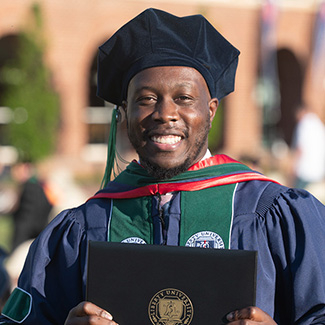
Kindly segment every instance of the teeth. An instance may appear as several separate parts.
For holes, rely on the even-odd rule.
[[[176,136],[170,135],[168,136],[153,136],[152,139],[155,142],[163,144],[175,144],[180,141],[181,141],[181,137],[180,136]]]

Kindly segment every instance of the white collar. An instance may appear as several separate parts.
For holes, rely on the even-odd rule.
[[[208,148],[205,154],[201,160],[200,161],[204,160],[208,158],[212,157],[212,155],[209,149]]]

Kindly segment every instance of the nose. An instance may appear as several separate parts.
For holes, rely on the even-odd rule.
[[[171,122],[175,122],[177,121],[179,117],[178,115],[178,111],[176,103],[171,99],[170,100],[166,99],[160,99],[155,106],[155,111],[154,111],[152,116],[154,120],[159,121],[164,123]]]

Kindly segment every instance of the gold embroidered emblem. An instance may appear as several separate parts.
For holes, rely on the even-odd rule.
[[[191,323],[193,316],[193,306],[191,301],[187,295],[181,291],[177,289],[168,288],[160,291],[153,296],[149,304],[148,311],[151,322],[155,325],[188,325]]]

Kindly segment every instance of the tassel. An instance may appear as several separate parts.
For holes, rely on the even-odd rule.
[[[107,159],[105,171],[104,176],[101,183],[101,189],[103,189],[107,184],[110,180],[113,168],[114,168],[115,157],[116,147],[116,142],[117,122],[119,121],[120,117],[120,112],[117,105],[115,107],[112,112],[112,116],[111,121],[109,137],[108,142],[107,155]]]

